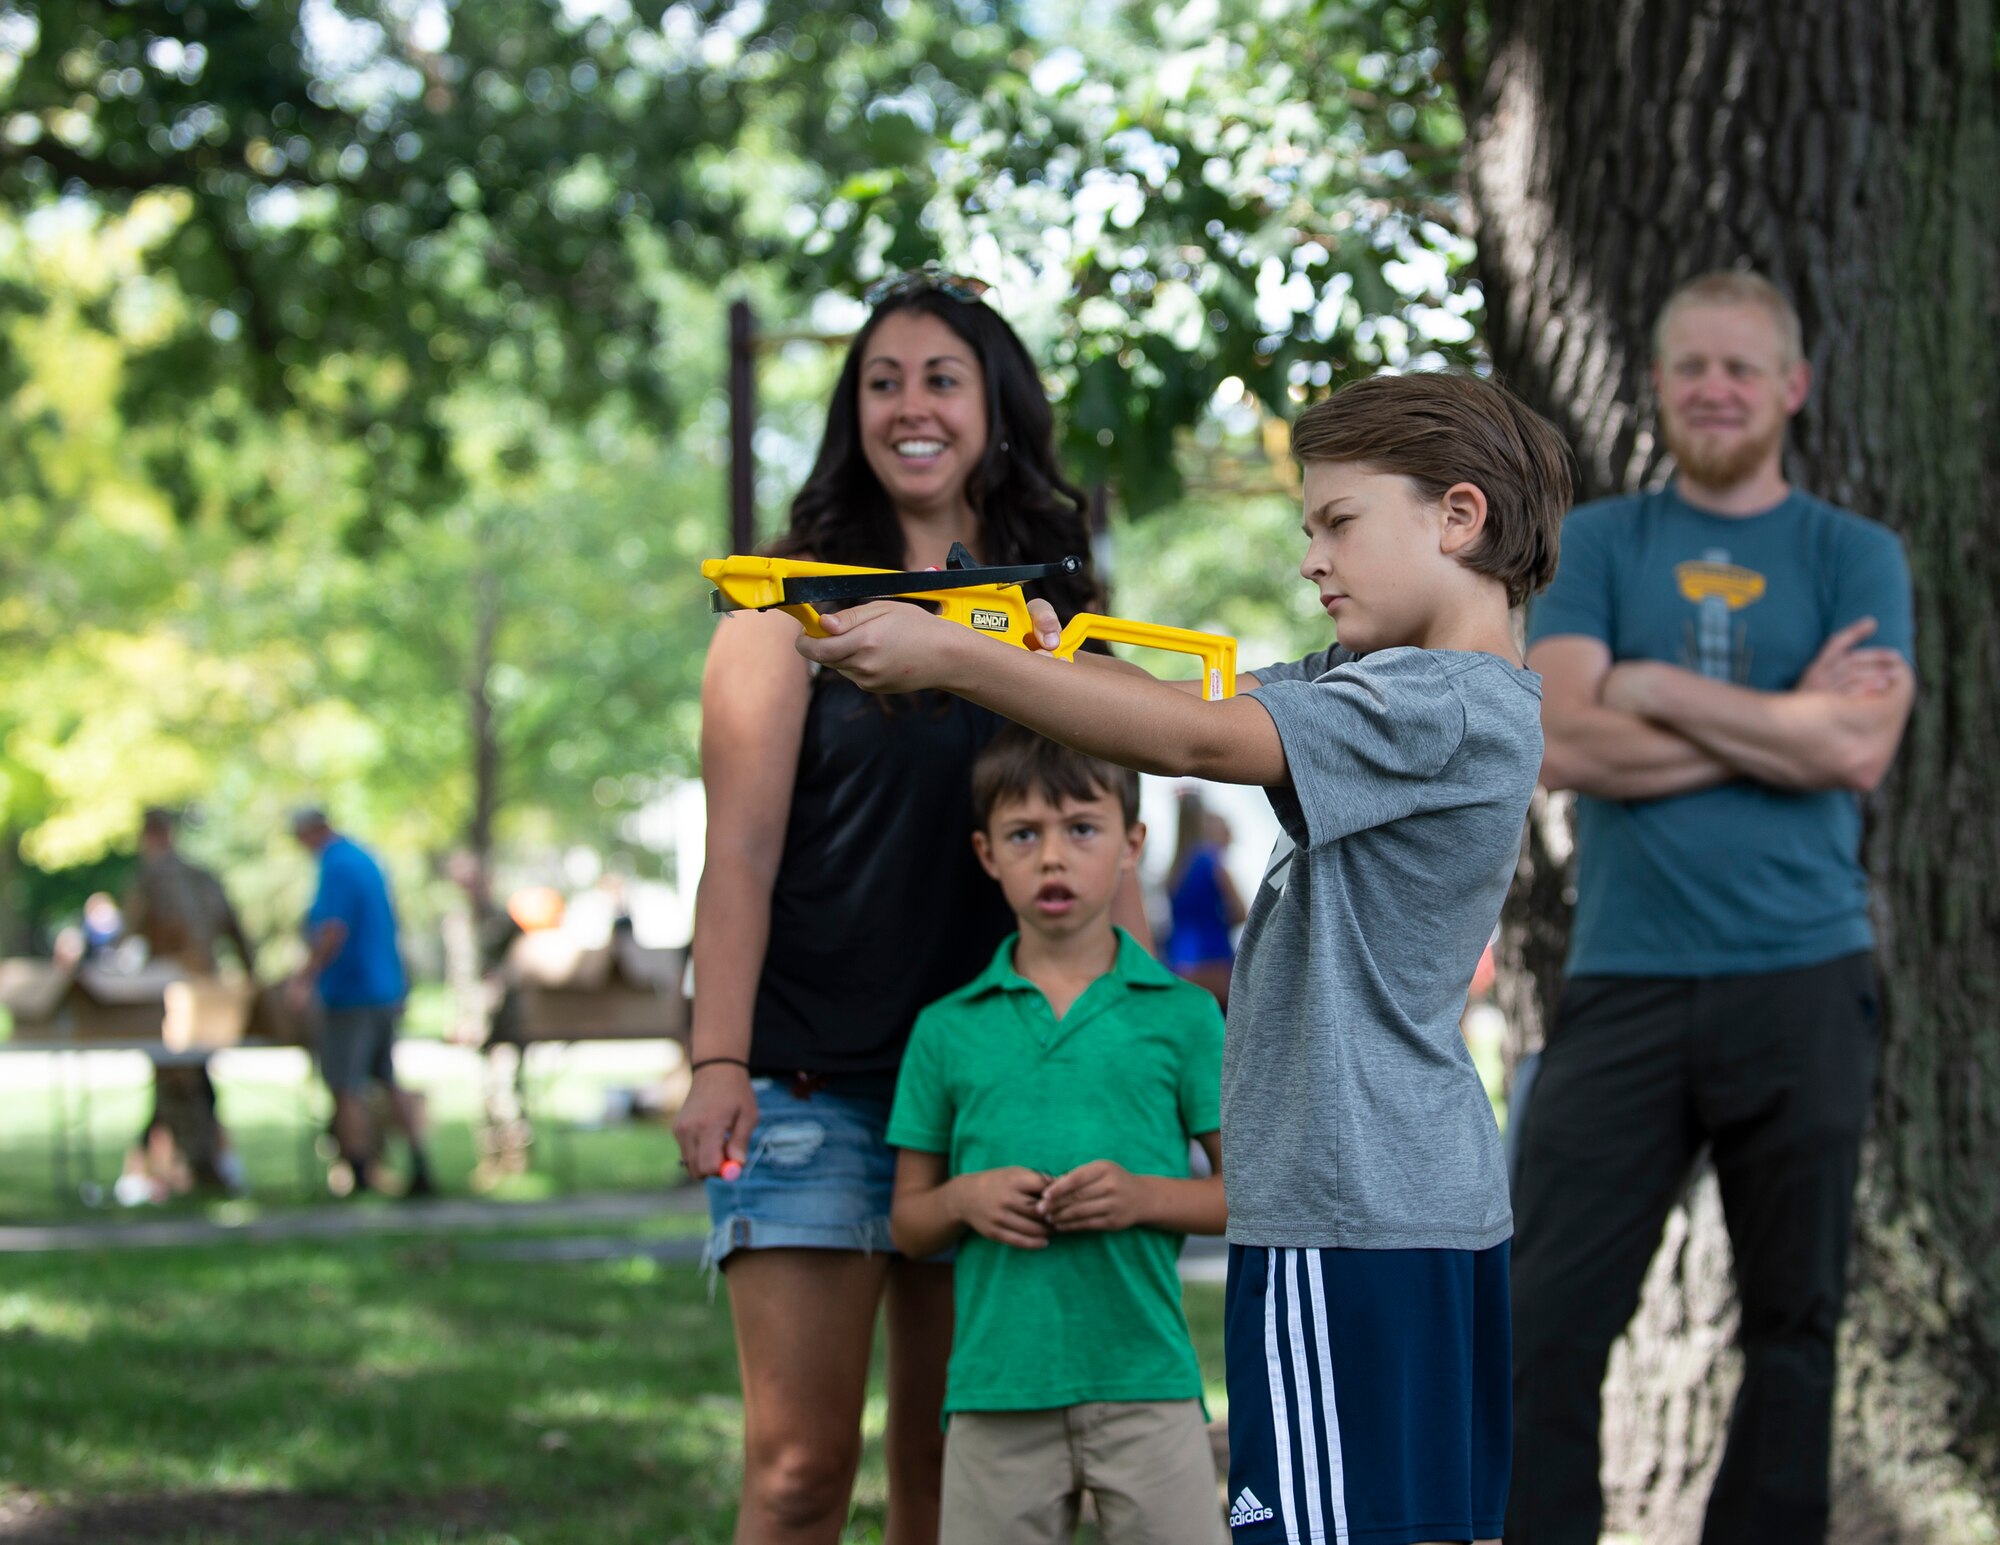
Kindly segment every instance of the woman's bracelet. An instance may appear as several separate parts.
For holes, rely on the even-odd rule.
[[[750,1064],[743,1058],[727,1056],[712,1056],[691,1061],[690,1068],[691,1074],[711,1065],[724,1064],[741,1067],[748,1071]]]

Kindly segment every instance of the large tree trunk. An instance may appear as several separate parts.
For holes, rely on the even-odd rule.
[[[1584,497],[1635,487],[1658,469],[1646,379],[1651,321],[1674,284],[1705,269],[1751,264],[1787,288],[1800,308],[1817,388],[1794,428],[1789,472],[1800,485],[1888,524],[1906,537],[1915,578],[1921,698],[1895,774],[1873,803],[1867,854],[1875,883],[1885,983],[1885,1047],[1843,1361],[1835,1538],[1860,1541],[1976,1539],[2000,1509],[2000,873],[2000,623],[2000,159],[1993,0],[1606,0],[1495,0],[1468,167],[1496,367],[1555,420],[1578,450]],[[1711,1185],[1674,1217],[1632,1333],[1614,1356],[1606,1413],[1608,1523],[1664,1542],[1693,1536],[1734,1386],[1725,1243]],[[1503,956],[1547,970],[1561,932],[1560,821],[1532,835]],[[1541,1011],[1547,980],[1515,1000]]]

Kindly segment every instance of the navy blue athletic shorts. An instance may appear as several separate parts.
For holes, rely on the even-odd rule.
[[[1481,1251],[1229,1247],[1225,1336],[1230,1450],[1229,1519],[1232,1541],[1247,1545],[1386,1545],[1498,1538],[1502,1533],[1511,1456],[1511,1366],[1507,1243]]]

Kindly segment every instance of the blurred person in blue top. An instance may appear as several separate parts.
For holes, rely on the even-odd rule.
[[[81,927],[83,959],[97,960],[111,956],[126,935],[126,926],[119,903],[108,893],[99,891],[90,895],[83,906]]]
[[[1167,878],[1172,923],[1166,945],[1166,963],[1175,974],[1209,991],[1226,1010],[1235,953],[1232,931],[1244,922],[1247,910],[1224,864],[1231,839],[1230,827],[1220,814],[1207,809],[1196,789],[1181,792],[1176,847]]]
[[[1859,1152],[1877,1060],[1877,997],[1866,876],[1860,859],[1861,799],[1885,776],[1915,693],[1911,578],[1894,532],[1791,486],[1783,471],[1784,432],[1812,383],[1796,311],[1766,279],[1734,271],[1697,277],[1668,299],[1656,327],[1653,372],[1663,434],[1677,473],[1664,487],[1582,506],[1564,521],[1560,572],[1531,612],[1528,663],[1544,680],[1545,786],[1577,791],[1577,899],[1566,986],[1522,1121],[1513,1281],[1517,1443],[1506,1538],[1522,1545],[1594,1545],[1600,1531],[1599,1394],[1610,1347],[1632,1314],[1666,1218],[1704,1144],[1712,1154],[1733,1249],[1744,1371],[1703,1541],[1817,1541],[1826,1532],[1835,1359]]]
[[[377,860],[359,845],[333,831],[323,811],[309,807],[293,815],[293,834],[319,861],[318,887],[305,921],[309,958],[288,985],[288,998],[295,1011],[303,1011],[316,991],[325,1011],[319,1039],[320,1070],[335,1101],[334,1132],[356,1194],[369,1188],[368,1157],[374,1150],[372,1123],[365,1097],[371,1082],[384,1086],[392,1123],[409,1143],[412,1173],[404,1195],[421,1198],[434,1190],[412,1097],[397,1085],[393,1063],[394,1041],[407,990],[398,941],[398,922],[386,878]]]

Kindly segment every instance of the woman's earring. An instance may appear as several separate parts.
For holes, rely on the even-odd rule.
[[[1010,443],[1004,438],[998,443],[998,449],[1004,453],[1010,451]]]

